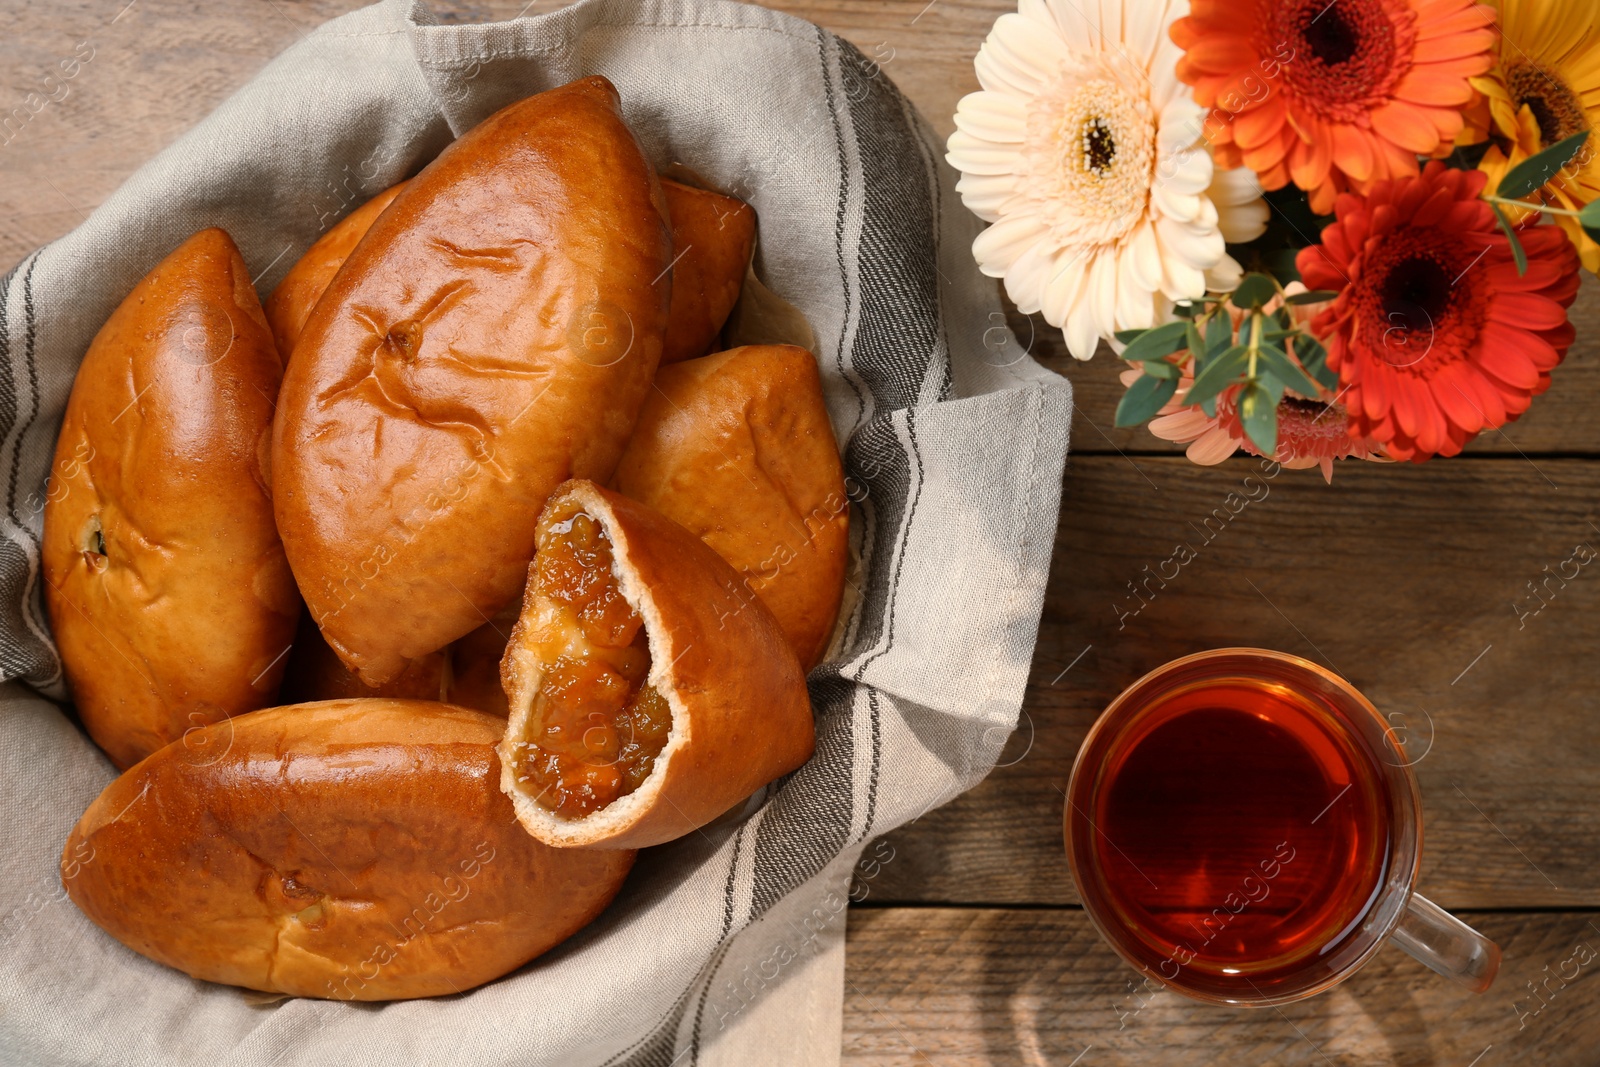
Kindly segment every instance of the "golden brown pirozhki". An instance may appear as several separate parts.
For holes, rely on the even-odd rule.
[[[747,346],[661,368],[613,483],[622,494],[647,504],[699,536],[740,574],[775,616],[806,670],[821,660],[829,644],[840,606],[848,555],[848,504],[842,469],[813,356],[797,346]]]
[[[617,892],[634,859],[632,852],[549,849],[519,828],[499,784],[494,744],[504,722],[469,710],[429,702],[359,699],[268,709],[218,724],[163,750],[108,785],[70,834],[63,851],[61,880],[84,915],[131,949],[200,979],[298,996],[362,1001],[452,995],[501,976],[554,946],[595,918]]]
[[[66,407],[44,517],[42,558],[51,623],[78,711],[89,733],[118,767],[126,767],[196,727],[274,702],[300,608],[274,522],[264,466],[282,367],[241,255],[225,231],[209,228],[190,237],[141,280],[96,335],[81,365]]]
[[[657,368],[670,297],[670,236],[660,184],[620,114],[615,89],[603,78],[591,77],[507,106],[452,143],[398,195],[351,254],[306,323],[283,384],[273,442],[276,516],[295,578],[328,644],[371,685],[390,680],[412,659],[434,651],[473,629],[518,594],[534,551],[534,521],[548,493],[569,476],[610,478]]]
[[[287,704],[356,697],[384,697],[398,699],[444,700],[470,707],[474,705],[449,698],[447,692],[449,669],[447,650],[433,653],[409,661],[402,672],[379,687],[366,686],[357,674],[348,669],[322,638],[308,612],[303,612],[281,683],[279,703]]]
[[[508,716],[508,704],[501,684],[500,667],[509,637],[520,613],[521,603],[518,597],[492,619],[453,643],[448,650],[450,668],[445,699],[449,702],[499,716],[502,720]]]
[[[662,185],[671,216],[674,251],[671,304],[662,364],[701,356],[709,352],[738,299],[753,252],[756,233],[756,216],[751,206],[735,198],[664,179]]]
[[[528,832],[551,845],[635,848],[664,843],[706,824],[772,780],[801,766],[814,750],[814,727],[803,673],[774,618],[725,562],[693,534],[650,508],[577,479],[553,493],[539,520],[539,550],[501,671],[511,711],[501,752],[503,786]]]
[[[401,182],[370,199],[322,235],[290,269],[264,303],[263,308],[284,362],[288,361],[306,321],[317,302],[342,265],[376,219],[407,183]]]

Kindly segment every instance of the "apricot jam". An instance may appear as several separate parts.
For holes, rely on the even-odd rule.
[[[623,596],[614,575],[612,547],[600,524],[578,509],[540,530],[534,573],[537,595],[554,605],[564,622],[559,654],[547,661],[533,708],[533,730],[521,751],[518,779],[541,806],[564,818],[581,818],[636,790],[649,776],[671,728],[671,708],[654,688],[644,684],[652,664],[641,618]]]

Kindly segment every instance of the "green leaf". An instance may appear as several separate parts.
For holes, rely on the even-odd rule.
[[[1230,295],[1230,302],[1236,307],[1242,310],[1249,310],[1259,307],[1271,300],[1278,291],[1277,283],[1268,275],[1259,273],[1250,273],[1245,276]]]
[[[1208,305],[1221,302],[1220,297],[1201,296],[1203,297],[1185,298],[1174,303],[1174,314],[1179,318],[1187,320],[1192,319],[1201,313]]]
[[[1579,223],[1591,238],[1600,241],[1600,200],[1596,200],[1585,206],[1581,211],[1579,217]]]
[[[1116,427],[1130,427],[1144,422],[1155,416],[1177,390],[1177,379],[1162,379],[1141,375],[1127,390],[1117,406],[1114,421]]]
[[[1508,238],[1519,276],[1525,275],[1528,263],[1526,253],[1513,226],[1498,204],[1489,204],[1501,228]]]
[[[1287,387],[1309,398],[1316,398],[1321,393],[1317,383],[1296,365],[1280,347],[1264,344],[1259,347],[1259,363],[1264,365],[1267,370]]]
[[[1328,366],[1326,360],[1327,353],[1325,347],[1318,341],[1309,335],[1302,335],[1295,339],[1294,347],[1302,365],[1312,377],[1328,390],[1335,390],[1338,385],[1338,377]]]
[[[1264,456],[1275,454],[1277,441],[1277,402],[1262,385],[1252,382],[1241,391],[1239,398],[1239,413],[1244,430],[1251,441]]]
[[[1574,134],[1528,158],[1509,170],[1499,183],[1495,195],[1510,199],[1521,199],[1531,194],[1543,186],[1563,168],[1580,150],[1589,136],[1589,131],[1585,130]]]
[[[1226,350],[1233,343],[1233,332],[1231,320],[1225,312],[1219,311],[1207,322],[1204,351],[1208,357],[1217,355]]]
[[[1285,297],[1285,303],[1291,305],[1302,305],[1333,300],[1339,295],[1336,291],[1328,290],[1314,290]]]
[[[1235,345],[1216,358],[1208,361],[1205,367],[1200,371],[1185,398],[1185,404],[1202,404],[1218,396],[1227,388],[1239,380],[1248,363],[1248,350],[1245,346]]]
[[[1193,372],[1197,377],[1211,361],[1233,344],[1233,330],[1230,316],[1224,308],[1218,308],[1213,310],[1205,325],[1204,343],[1201,349],[1195,352]]]
[[[1181,371],[1178,365],[1162,360],[1152,360],[1141,363],[1145,374],[1155,378],[1177,381],[1181,378]]]
[[[1113,336],[1119,343],[1128,344],[1132,342],[1145,333],[1148,329],[1142,328],[1116,331]]]
[[[1255,382],[1267,390],[1273,404],[1276,405],[1284,396],[1286,389],[1282,381],[1271,373],[1261,372]]]
[[[1183,347],[1188,324],[1180,321],[1163,324],[1146,331],[1132,341],[1122,353],[1121,358],[1131,362],[1160,358],[1173,353]]]
[[[1206,350],[1204,340],[1198,328],[1194,323],[1189,322],[1185,336],[1185,345],[1189,352],[1197,357],[1203,356]]]

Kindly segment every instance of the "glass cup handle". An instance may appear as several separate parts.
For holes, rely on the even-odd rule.
[[[1406,909],[1392,935],[1393,941],[1413,957],[1437,973],[1461,983],[1477,993],[1485,992],[1493,982],[1501,963],[1501,951],[1497,945],[1420,894],[1412,893]]]

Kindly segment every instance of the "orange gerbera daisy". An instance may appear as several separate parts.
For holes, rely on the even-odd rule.
[[[1313,332],[1327,340],[1328,366],[1338,374],[1352,437],[1372,438],[1394,459],[1421,461],[1434,454],[1454,455],[1478,432],[1514,421],[1549,384],[1551,371],[1563,358],[1575,334],[1567,314],[1579,284],[1577,255],[1559,228],[1542,224],[1518,231],[1529,261],[1526,274],[1518,275],[1510,246],[1487,204],[1478,199],[1487,178],[1482,172],[1455,170],[1431,160],[1418,177],[1375,183],[1367,195],[1343,194],[1336,201],[1337,220],[1322,231],[1322,243],[1300,251],[1296,264],[1307,287],[1337,291],[1339,297],[1312,321]]]
[[[1186,53],[1176,68],[1179,77],[1193,87],[1197,102],[1211,109],[1207,130],[1219,168],[1246,165],[1258,173],[1264,189],[1279,189],[1291,181],[1308,192],[1314,211],[1328,214],[1339,191],[1418,173],[1417,155],[1445,155],[1463,126],[1461,109],[1475,98],[1469,79],[1491,69],[1495,9],[1471,0],[1194,0],[1190,15],[1173,23],[1170,36]]]

